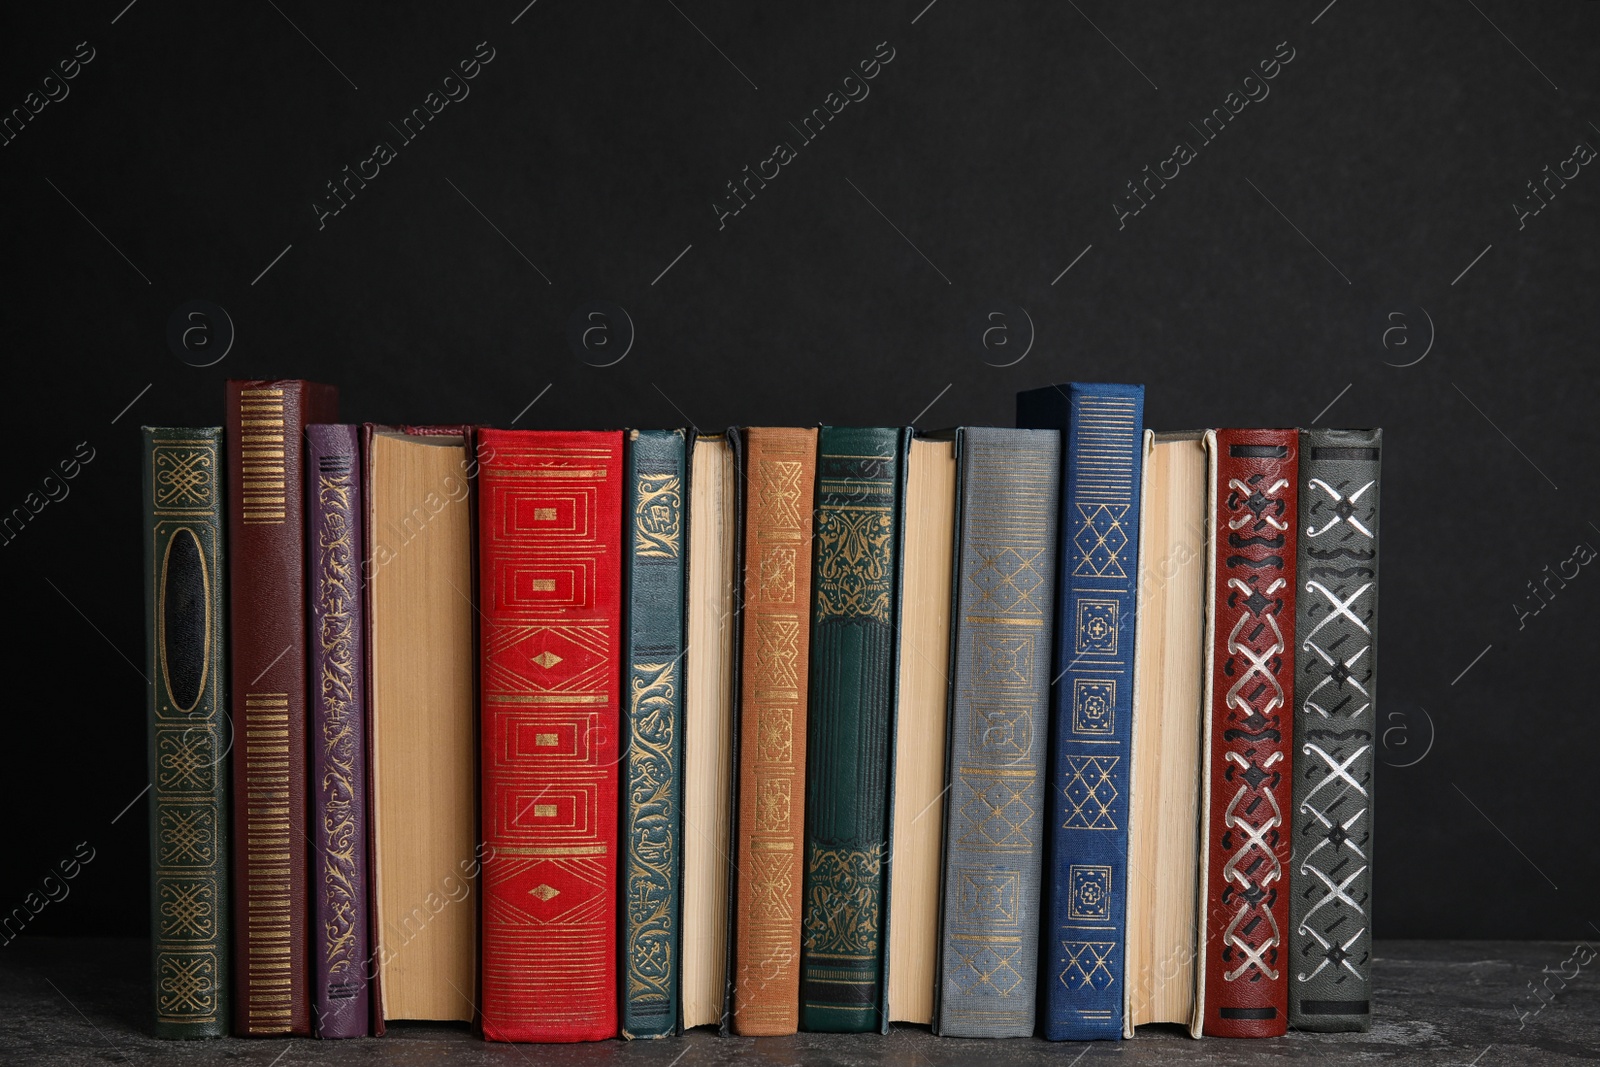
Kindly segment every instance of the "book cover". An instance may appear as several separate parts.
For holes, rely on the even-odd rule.
[[[940,967],[934,1026],[940,1035],[966,1037],[1031,1037],[1035,1027],[1046,750],[1060,481],[1060,435],[1058,431],[968,427],[958,432],[959,485],[946,836]]]
[[[234,1029],[239,1036],[311,1035],[308,868],[309,854],[307,715],[308,673],[306,556],[302,435],[307,423],[328,423],[337,419],[337,391],[332,387],[300,380],[228,380],[226,392],[229,594],[232,690],[230,701],[235,738],[233,795]]]
[[[750,427],[735,440],[744,490],[741,668],[736,732],[737,822],[729,977],[732,1032],[745,1036],[792,1034],[798,1027],[805,804],[806,733],[814,492],[817,430]]]
[[[629,1038],[666,1036],[676,1030],[679,994],[682,843],[682,781],[684,662],[686,443],[684,431],[634,431],[628,435],[626,482],[627,638],[625,665],[622,839],[625,852],[622,925],[622,1035]]]
[[[1296,620],[1293,817],[1295,863],[1291,871],[1289,1024],[1305,1031],[1367,1031],[1371,1024],[1371,887],[1374,750],[1376,739],[1376,661],[1381,430],[1301,430],[1298,498],[1300,507]]]
[[[1202,923],[1204,960],[1204,1035],[1227,1037],[1264,1037],[1284,1034],[1287,1024],[1289,819],[1294,691],[1295,566],[1298,439],[1294,430],[1218,430],[1208,435],[1213,528],[1210,539],[1212,612],[1207,627],[1209,655],[1203,813],[1207,819],[1201,864],[1206,873]]]
[[[363,1037],[370,1031],[370,927],[366,769],[367,725],[361,471],[358,427],[320,424],[306,426],[306,504],[308,523],[308,601],[310,609],[310,713],[312,861],[310,875],[312,906],[311,947],[314,1029],[319,1038]]]
[[[1129,885],[1128,843],[1136,605],[1138,569],[1144,386],[1075,383],[1019,393],[1016,420],[1021,427],[1058,429],[1062,434],[1063,474],[1052,669],[1049,831],[1045,839],[1045,943],[1041,957],[1043,1035],[1050,1040],[1121,1039]]]
[[[485,1038],[504,1041],[597,1041],[617,1035],[618,738],[621,631],[623,444],[621,432],[481,431],[479,472],[482,657],[481,683],[483,890],[481,1018]]]
[[[811,1032],[867,1032],[881,1029],[884,1019],[885,871],[888,855],[891,732],[896,694],[896,635],[905,432],[894,428],[822,427],[818,435],[816,508],[806,782],[806,840],[800,986],[800,1027]]]
[[[365,558],[370,868],[375,1032],[384,1033],[385,1020],[471,1021],[475,1017],[481,842],[478,832],[477,642],[475,589],[473,480],[477,469],[470,426],[392,427],[362,426]]]
[[[163,1038],[226,1037],[230,1020],[231,924],[229,914],[229,750],[233,740],[226,722],[226,638],[223,523],[223,430],[219,428],[143,427],[144,582],[146,610],[148,771],[152,788],[150,828],[152,975],[154,1033]]]

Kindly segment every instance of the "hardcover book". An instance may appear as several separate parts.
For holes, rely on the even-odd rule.
[[[1140,536],[1141,552],[1137,600],[1138,638],[1135,650],[1131,788],[1128,859],[1129,869],[1123,1036],[1133,1038],[1135,1026],[1147,1023],[1179,1024],[1198,1039],[1202,1021],[1196,974],[1203,974],[1202,947],[1197,940],[1197,903],[1202,893],[1200,783],[1205,746],[1202,729],[1206,663],[1208,480],[1207,451],[1202,433],[1145,433]]]
[[[148,771],[152,788],[150,828],[152,975],[154,1030],[159,1038],[226,1037],[230,1019],[229,974],[231,950],[228,799],[230,734],[225,725],[226,673],[223,560],[223,429],[143,427],[144,586],[146,607]]]
[[[337,393],[333,387],[299,380],[229,381],[226,388],[228,518],[232,720],[236,744],[232,809],[234,864],[234,1029],[237,1035],[311,1034],[308,873],[310,836],[307,770],[307,594],[302,435],[306,424],[336,421]]]
[[[1212,612],[1207,625],[1208,666],[1204,798],[1206,826],[1201,865],[1206,874],[1202,927],[1204,951],[1204,1034],[1213,1037],[1264,1037],[1284,1034],[1287,1027],[1289,819],[1294,687],[1295,569],[1298,438],[1294,430],[1218,430],[1208,435],[1213,526],[1210,538]]]
[[[363,426],[367,553],[365,564],[368,624],[369,764],[375,985],[380,1028],[384,1020],[471,1021],[474,1014],[479,897],[475,707],[477,655],[474,601],[472,477],[476,469],[468,427],[411,427],[404,429]]]
[[[1290,873],[1291,901],[1289,1024],[1306,1031],[1367,1031],[1371,1024],[1371,882],[1374,749],[1376,740],[1376,658],[1381,430],[1316,430],[1300,431],[1299,501],[1301,514],[1297,577],[1294,799],[1295,865]]]
[[[1144,386],[1076,383],[1019,393],[1016,420],[1021,427],[1058,429],[1062,434],[1063,470],[1051,695],[1050,830],[1045,839],[1045,915],[1047,938],[1043,954],[1042,1034],[1050,1040],[1121,1039],[1129,868],[1127,843],[1143,424]]]
[[[312,904],[311,953],[315,1033],[322,1038],[362,1037],[370,1032],[370,927],[366,766],[367,724],[361,468],[358,426],[334,424],[306,426],[306,505],[308,521],[308,591],[311,668],[310,709],[312,860],[310,875]]]
[[[904,530],[899,604],[898,703],[896,714],[892,794],[892,863],[888,872],[889,954],[886,979],[890,1021],[931,1024],[940,935],[939,888],[943,862],[946,730],[948,713],[951,603],[956,487],[955,441],[917,438],[910,442],[903,513]]]
[[[799,1024],[802,864],[805,843],[805,784],[813,510],[817,433],[816,429],[750,428],[732,437],[745,484],[741,664],[735,757],[738,772],[736,870],[730,977],[731,1029],[743,1036],[792,1034]]]
[[[483,954],[481,1014],[485,1038],[505,1041],[597,1041],[617,1035],[618,754],[622,560],[623,444],[621,432],[483,431],[479,479],[482,634],[482,714]]]
[[[723,1024],[727,966],[733,805],[733,716],[736,635],[737,477],[730,441],[720,437],[698,437],[693,441],[690,492],[686,624],[689,633],[684,707],[682,925],[682,1027]]]
[[[626,473],[627,629],[623,783],[623,846],[625,850],[622,928],[622,1037],[665,1037],[677,1028],[679,994],[680,873],[683,861],[681,782],[683,735],[686,455],[684,431],[633,431],[629,434]]]
[[[869,1032],[885,1026],[883,964],[886,927],[884,882],[888,853],[891,733],[896,695],[896,615],[906,432],[898,429],[825,427],[818,432],[816,518],[807,753],[806,841],[800,987],[800,1026],[812,1032]]]
[[[1026,1037],[1034,1032],[1041,913],[1039,908],[1050,672],[1050,638],[1054,612],[1056,535],[1059,510],[1060,435],[1058,431],[970,427],[958,431],[959,478],[947,810],[940,972],[934,1027],[940,1035],[966,1037]]]

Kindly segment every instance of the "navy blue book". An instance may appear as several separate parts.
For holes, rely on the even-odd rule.
[[[1144,386],[1076,383],[1018,393],[1017,426],[1061,431],[1063,470],[1051,700],[1050,794],[1045,841],[1045,894],[1039,980],[1042,1033],[1050,1040],[1121,1039],[1124,1002],[1132,704]]]

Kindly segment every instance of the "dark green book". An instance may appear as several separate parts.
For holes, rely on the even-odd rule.
[[[228,732],[226,714],[223,563],[222,428],[144,427],[143,432],[144,575],[146,596],[148,769],[151,785],[151,912],[154,1032],[162,1038],[225,1037],[230,1018],[227,977],[231,974],[228,875]]]
[[[684,431],[635,431],[629,433],[625,488],[627,632],[623,726],[622,819],[623,870],[621,1032],[627,1038],[666,1036],[676,1030],[680,983],[682,702],[684,663],[686,444]]]
[[[801,957],[800,1028],[807,1031],[862,1032],[881,1030],[884,1020],[885,896],[892,727],[896,688],[896,624],[901,499],[907,432],[899,429],[822,427],[819,435],[807,767],[807,844]]]

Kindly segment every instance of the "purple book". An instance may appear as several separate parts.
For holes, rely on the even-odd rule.
[[[362,578],[362,495],[358,429],[350,425],[307,425],[305,454],[310,665],[309,738],[313,861],[309,877],[312,914],[310,963],[315,1031],[319,1038],[361,1037],[370,1033],[370,951],[367,838],[365,653]]]

